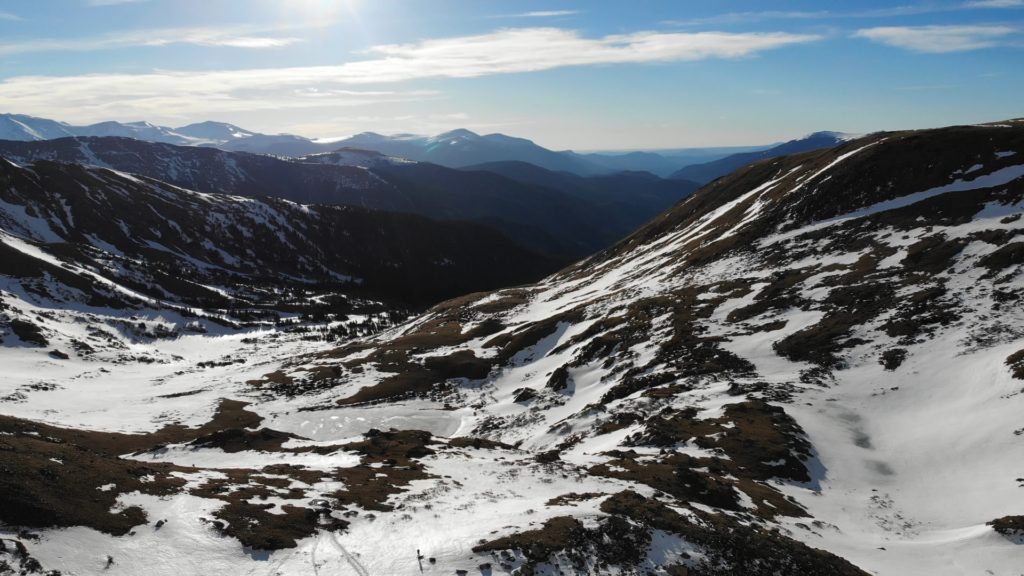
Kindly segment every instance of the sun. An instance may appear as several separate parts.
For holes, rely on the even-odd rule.
[[[352,17],[356,15],[361,0],[292,0],[280,3],[280,9],[291,13],[294,18],[311,24],[332,22],[342,18]]]

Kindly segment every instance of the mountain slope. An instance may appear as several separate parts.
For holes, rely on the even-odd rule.
[[[605,214],[614,216],[603,219],[605,225],[616,230],[616,239],[620,239],[646,221],[653,215],[661,212],[696,190],[700,185],[683,180],[666,180],[645,172],[619,172],[612,174],[586,177],[567,172],[554,172],[523,162],[493,162],[463,168],[464,171],[487,171],[524,184],[548,188],[572,197],[583,203],[600,206]]]
[[[702,515],[709,505],[723,516],[754,519],[753,526],[779,527],[788,540],[824,548],[876,573],[935,573],[954,561],[969,571],[1009,572],[1018,560],[1017,545],[985,523],[1020,513],[1017,462],[1024,448],[1014,441],[1021,399],[1013,368],[1024,343],[1018,299],[1024,296],[1024,273],[1020,236],[1024,231],[1024,126],[968,127],[926,132],[879,134],[828,150],[761,162],[703,189],[615,247],[532,287],[453,301],[386,337],[337,351],[284,370],[334,363],[363,371],[321,381],[314,402],[416,401],[424,408],[435,402],[462,407],[457,434],[482,435],[573,468],[581,474],[624,480],[661,492],[656,496],[623,494],[603,500],[599,512],[548,507],[546,530],[561,513],[610,529],[618,521],[687,535],[689,559],[675,560],[708,571],[720,560],[731,573],[827,573],[826,561],[780,543],[770,560],[745,537],[738,557],[668,521],[662,498]],[[588,573],[571,558],[603,558],[582,539],[536,551],[529,544],[542,535],[523,525],[478,550],[513,549],[536,562],[556,562],[565,572]],[[468,383],[429,369],[456,358],[479,365]]]
[[[600,165],[609,172],[630,171],[645,171],[663,177],[668,177],[686,163],[686,159],[678,159],[651,152],[641,152],[640,151],[618,154],[603,154],[593,153],[581,154],[587,161]]]
[[[107,121],[85,126],[73,127],[74,136],[85,137],[116,137],[131,138],[151,142],[174,144],[193,144],[198,142],[170,128],[155,125],[144,121],[123,123],[111,121]]]
[[[609,173],[624,171],[640,171],[649,172],[663,178],[667,178],[684,166],[706,163],[735,154],[762,150],[772,147],[770,144],[765,146],[715,147],[705,148],[667,149],[652,152],[635,151],[631,152],[606,152],[578,153],[585,159],[604,168]]]
[[[752,162],[803,152],[832,147],[848,139],[845,135],[834,132],[816,132],[803,138],[794,140],[763,150],[735,154],[708,162],[686,166],[671,174],[668,178],[687,180],[705,184],[717,178],[728,174]]]
[[[610,249],[532,285],[458,297],[377,336],[300,350],[287,340],[219,344],[222,362],[260,350],[260,361],[186,373],[179,360],[138,370],[134,386],[121,385],[133,372],[97,360],[58,362],[3,349],[18,382],[5,385],[19,400],[6,403],[0,459],[29,481],[4,485],[0,519],[40,531],[35,542],[8,530],[45,568],[100,571],[106,553],[110,572],[172,574],[199,568],[235,575],[268,568],[287,575],[323,571],[390,574],[560,574],[862,574],[1015,573],[1020,567],[1020,419],[1024,334],[1024,122],[877,134],[828,149],[761,161],[708,185]],[[117,422],[82,393],[86,385],[69,376],[94,374],[101,365],[122,396]],[[63,488],[96,505],[69,511],[55,497]],[[60,465],[78,470],[78,485],[61,484]]]
[[[106,121],[89,125],[79,126],[42,118],[7,113],[0,115],[0,140],[36,141],[67,137],[117,137],[132,138],[149,142],[182,145],[204,145],[236,150],[252,150],[258,153],[292,155],[299,155],[323,151],[327,149],[309,139],[285,134],[277,135],[258,134],[227,123],[210,121],[195,123],[177,128],[155,125],[145,121],[131,122]]]
[[[480,135],[465,129],[458,129],[430,137],[407,135],[385,136],[374,133],[363,133],[335,143],[334,145],[373,150],[386,154],[458,168],[491,162],[510,161],[526,162],[552,171],[565,171],[586,175],[608,172],[604,168],[574,154],[548,150],[526,139],[512,137],[501,134]]]
[[[562,190],[579,197],[593,197],[601,201],[621,201],[625,195],[621,192],[626,189],[629,199],[644,199],[658,197],[664,199],[671,199],[672,204],[699,187],[696,183],[680,180],[666,180],[647,172],[621,171],[610,174],[594,176],[582,176],[569,172],[554,172],[526,162],[504,161],[487,163],[465,167],[466,171],[488,171],[524,183]]]
[[[72,136],[73,127],[57,121],[16,114],[1,114],[0,119],[0,140],[32,141]]]
[[[339,148],[329,152],[325,152],[298,157],[296,160],[305,163],[314,163],[343,166],[353,166],[369,168],[377,168],[400,164],[412,163],[415,161],[393,156],[388,156],[376,151],[353,148]]]
[[[177,128],[175,132],[201,141],[212,142],[227,142],[237,139],[255,136],[256,134],[229,123],[210,121],[195,123]]]
[[[295,157],[324,152],[333,150],[334,146],[320,144],[300,136],[283,134],[279,135],[254,134],[247,137],[204,144],[222,150],[288,157]]]
[[[196,192],[110,170],[41,161],[21,169],[4,160],[0,165],[1,198],[0,221],[7,249],[30,255],[42,250],[84,269],[98,271],[97,280],[124,284],[146,298],[167,300],[185,306],[224,308],[264,304],[289,287],[331,285],[320,289],[368,298],[393,300],[403,305],[422,305],[459,293],[528,280],[550,270],[554,263],[511,244],[508,240],[482,227],[459,223],[440,223],[410,215],[367,211],[349,207],[307,206],[270,198],[258,200]]]
[[[418,212],[435,218],[450,219],[466,219],[488,224],[535,250],[551,254],[582,257],[614,243],[669,205],[686,196],[692,189],[685,184],[665,183],[653,186],[643,178],[623,178],[619,181],[590,179],[591,185],[579,186],[570,179],[531,180],[506,171],[497,172],[487,168],[456,170],[428,163],[408,163],[382,166],[373,171],[397,186],[417,207]],[[532,165],[521,166],[524,173],[535,172]]]
[[[22,164],[41,159],[109,167],[124,172],[140,174],[198,191],[257,197],[270,195],[306,204],[347,205],[411,213],[437,219],[474,221],[495,228],[531,250],[566,259],[580,258],[610,245],[692,190],[688,183],[652,182],[646,178],[607,177],[603,186],[582,190],[563,179],[547,180],[551,187],[521,182],[492,173],[480,171],[466,172],[435,165],[385,157],[373,152],[346,149],[289,160],[244,153],[234,153],[203,147],[182,147],[123,138],[66,138],[39,142],[0,142],[0,154]]]
[[[403,209],[406,204],[389,184],[358,166],[338,166],[299,163],[266,156],[244,153],[231,153],[212,148],[153,143],[122,137],[82,137],[33,142],[0,142],[0,154],[15,162],[25,164],[38,160],[46,160],[103,167],[146,176],[197,191],[254,197],[272,196],[307,204],[342,204],[383,209]]]

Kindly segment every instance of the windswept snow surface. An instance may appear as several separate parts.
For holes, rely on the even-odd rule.
[[[828,223],[839,222],[854,219],[889,210],[893,210],[919,202],[935,196],[951,192],[959,192],[1001,186],[1013,181],[1024,175],[1024,165],[1016,165],[1002,168],[990,173],[966,180],[958,179],[952,183],[927,190],[906,195],[872,205],[832,220]]]

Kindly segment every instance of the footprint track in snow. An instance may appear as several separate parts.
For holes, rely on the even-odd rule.
[[[370,576],[369,571],[338,541],[337,536],[333,533],[328,533],[328,539],[341,553],[347,562],[359,576]]]

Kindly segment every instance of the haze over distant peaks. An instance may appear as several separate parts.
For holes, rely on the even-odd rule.
[[[176,132],[193,138],[206,139],[212,141],[226,141],[237,138],[244,138],[254,136],[254,132],[245,130],[235,125],[222,122],[208,121],[190,124],[176,129]]]
[[[452,168],[511,161],[526,162],[549,170],[586,176],[606,174],[622,171],[647,171],[658,176],[706,182],[748,162],[798,151],[830,147],[850,137],[840,132],[817,132],[782,145],[768,154],[763,152],[771,146],[699,148],[663,151],[588,153],[549,150],[525,138],[496,133],[482,135],[469,129],[459,128],[431,136],[403,133],[388,135],[367,131],[342,139],[318,140],[291,134],[263,134],[228,123],[213,121],[198,122],[175,128],[156,125],[145,121],[133,122],[108,121],[84,126],[77,126],[58,121],[17,114],[0,114],[0,140],[35,141],[67,137],[98,136],[116,136],[176,145],[216,147],[223,150],[292,157],[301,157],[343,149],[371,150],[392,157],[433,163]],[[730,156],[737,157],[721,164],[699,169],[692,178],[679,171],[689,166],[717,161]]]

